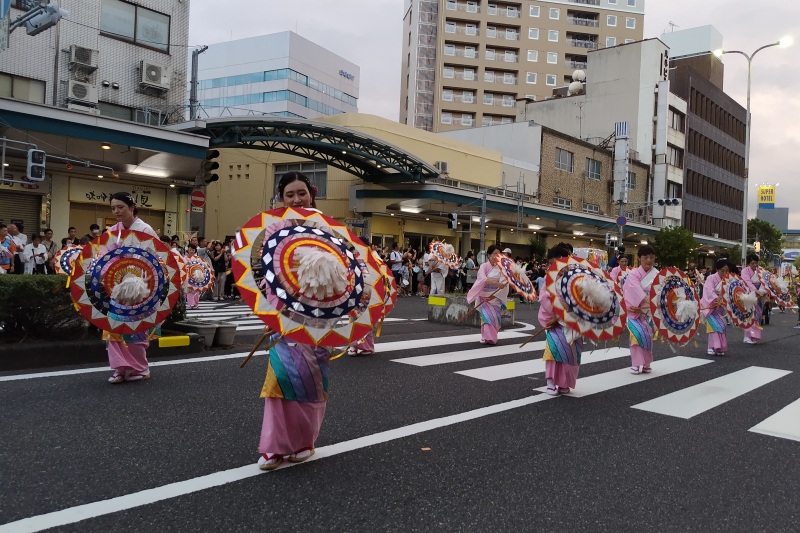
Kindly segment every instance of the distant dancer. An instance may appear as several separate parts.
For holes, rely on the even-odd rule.
[[[498,335],[501,325],[501,314],[506,307],[509,289],[507,281],[500,271],[498,261],[503,254],[497,246],[491,245],[486,252],[488,260],[479,267],[476,281],[468,293],[466,302],[475,304],[479,311],[481,319],[481,344],[497,344]]]

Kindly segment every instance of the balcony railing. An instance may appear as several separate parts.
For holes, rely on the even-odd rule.
[[[496,6],[488,6],[487,11],[488,15],[501,16],[508,18],[520,18],[520,10],[510,10]]]
[[[491,98],[486,98],[486,96],[483,100],[484,105],[494,106],[507,107],[506,108],[515,106],[515,102],[513,99],[509,101],[508,99],[504,100],[505,99],[495,97]]]
[[[599,20],[595,19],[576,17],[568,17],[568,21],[572,24],[581,26],[592,27],[599,27]]]
[[[454,31],[448,31],[447,26],[445,29],[445,33],[451,33],[449,34],[455,33],[470,36],[476,36],[480,35],[480,31],[476,28],[469,28],[461,26],[457,26]]]
[[[569,61],[565,61],[565,66],[569,68],[576,69],[586,70],[588,66],[588,62],[575,61],[571,61],[567,60]]]
[[[460,3],[455,4],[448,1],[447,6],[446,5],[447,10],[455,10],[462,11],[470,13],[480,13],[480,7],[476,5],[471,5]]]
[[[568,0],[570,1],[577,4],[592,5],[600,5],[600,0]]]
[[[567,44],[570,46],[589,49],[598,49],[598,42],[576,39],[567,39]]]
[[[493,83],[509,85],[516,85],[518,78],[516,77],[506,79],[504,76],[496,76],[492,79],[483,78],[485,83]]]
[[[509,63],[519,63],[519,55],[507,56],[502,53],[496,53],[494,54],[485,54],[485,60],[490,61],[495,61]]]

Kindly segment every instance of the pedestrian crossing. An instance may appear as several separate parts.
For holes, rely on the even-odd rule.
[[[498,346],[478,345],[479,333],[434,339],[419,339],[397,342],[377,343],[377,353],[388,355],[391,362],[418,368],[441,367],[457,375],[486,382],[495,382],[538,375],[543,379],[545,365],[541,357],[546,342],[532,342],[520,349],[516,341],[528,335],[528,331],[501,331],[499,339],[514,339],[515,343]],[[791,374],[789,370],[752,366],[630,406],[656,416],[668,416],[689,420],[771,384]],[[617,360],[622,368],[579,378],[566,398],[583,399],[623,387],[642,386],[646,382],[681,372],[687,372],[715,363],[713,359],[680,355],[657,359],[651,365],[652,373],[635,375],[630,373],[629,348],[613,347],[583,352],[580,372],[590,374],[592,365],[601,362]],[[800,442],[800,398],[747,431]],[[446,347],[438,353],[416,356],[396,357],[404,351],[424,347]],[[525,360],[508,363],[502,361],[504,356],[513,355],[516,359],[520,354],[531,357]],[[485,360],[488,365],[464,370],[462,364]],[[533,389],[545,394],[546,386]]]

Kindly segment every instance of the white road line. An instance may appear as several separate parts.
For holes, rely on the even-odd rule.
[[[712,360],[694,358],[694,357],[677,356],[672,358],[656,361],[651,364],[652,373],[648,374],[632,375],[629,368],[622,369],[578,379],[575,387],[568,396],[577,397],[584,397],[663,376],[668,374],[685,370],[712,363]],[[547,387],[542,387],[534,390],[544,392]]]
[[[387,352],[412,349],[427,347],[432,347],[455,344],[466,343],[476,343],[476,346],[481,338],[481,333],[463,335],[429,338],[381,343],[378,346],[381,352]],[[498,334],[498,339],[520,338],[530,336],[531,332],[524,332],[524,330],[516,330],[514,331],[503,331]],[[514,349],[513,345],[506,348],[510,349]]]
[[[407,364],[420,367],[424,367],[493,357],[537,351],[545,349],[546,341],[529,343],[526,347],[520,350],[516,345],[494,346],[477,346],[473,349],[444,353],[393,359],[392,362]]]
[[[776,437],[800,441],[800,398],[755,426],[749,429],[749,431]]]
[[[539,359],[485,367],[476,369],[454,372],[458,374],[490,382],[519,377],[540,373],[545,371],[545,361],[540,358]],[[630,349],[615,347],[607,349],[590,351],[583,353],[581,363],[582,365],[624,357],[630,356]],[[545,344],[545,342],[540,343],[530,343],[533,344]],[[543,345],[540,349],[544,349]]]
[[[243,466],[153,488],[130,494],[77,506],[0,525],[0,533],[22,533],[35,532],[61,526],[146,505],[269,473],[260,471],[255,464]],[[319,448],[313,456],[303,464],[403,438],[522,407],[551,399],[549,395],[535,395],[462,413],[418,423]],[[297,466],[286,462],[280,469]]]
[[[752,366],[654,399],[632,406],[637,409],[687,419],[703,413],[791,373],[790,371]]]

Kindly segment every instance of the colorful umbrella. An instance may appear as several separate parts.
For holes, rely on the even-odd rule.
[[[201,293],[207,290],[210,290],[213,285],[215,279],[215,275],[211,267],[204,260],[198,259],[191,259],[186,262],[185,266],[187,277],[186,283],[188,290]]]
[[[384,308],[384,317],[388,315],[395,305],[398,295],[396,280],[390,269],[375,251],[371,251],[374,259],[379,265],[379,272],[383,279],[385,289]]]
[[[184,257],[179,253],[171,249],[171,253],[177,263],[180,276],[180,286],[183,287],[187,280],[187,276],[186,265]]]
[[[768,295],[776,301],[780,307],[792,306],[793,303],[788,283],[781,278],[765,269],[760,268],[758,273],[762,286],[768,293]]]
[[[434,240],[430,242],[429,247],[431,253],[441,262],[451,268],[458,268],[459,264],[458,256],[455,253],[453,246],[441,241]]]
[[[315,210],[298,208],[280,208],[260,213],[247,222],[237,234],[234,244],[232,270],[242,298],[269,328],[286,338],[300,343],[325,346],[343,346],[364,337],[385,314],[387,291],[380,265],[371,251],[347,226]],[[262,264],[264,278],[263,290],[257,285],[252,266],[254,258]],[[259,251],[256,243],[263,243]]]
[[[82,250],[82,246],[71,245],[58,251],[54,257],[54,266],[57,274],[64,274],[68,276],[71,276],[73,272],[75,262]]]
[[[626,312],[624,308],[621,290],[600,267],[584,259],[571,257],[557,260],[547,269],[546,288],[552,299],[554,311],[563,324],[582,335],[592,340],[600,341],[612,339],[620,335],[625,328]]]
[[[682,271],[673,267],[668,267],[659,271],[651,286],[649,297],[650,310],[653,321],[658,331],[670,342],[685,344],[697,333],[700,322],[699,299],[695,289]]]
[[[528,278],[524,270],[511,259],[505,256],[500,256],[498,263],[499,270],[508,282],[510,287],[514,289],[519,294],[528,301],[535,301],[537,296],[536,291],[532,283]]]
[[[170,314],[180,295],[180,275],[177,263],[167,245],[155,237],[143,232],[130,230],[122,230],[117,233],[104,233],[85,246],[74,266],[73,281],[71,288],[71,295],[81,315],[101,330],[119,334],[131,334],[145,331],[163,322]],[[114,287],[131,274],[142,279],[146,288],[146,295],[135,303],[123,303],[111,297]],[[94,250],[98,250],[97,256],[93,257]]]
[[[751,291],[738,274],[727,274],[722,281],[722,297],[729,317],[734,326],[744,329],[748,329],[756,323],[754,306],[757,305],[757,296]]]

